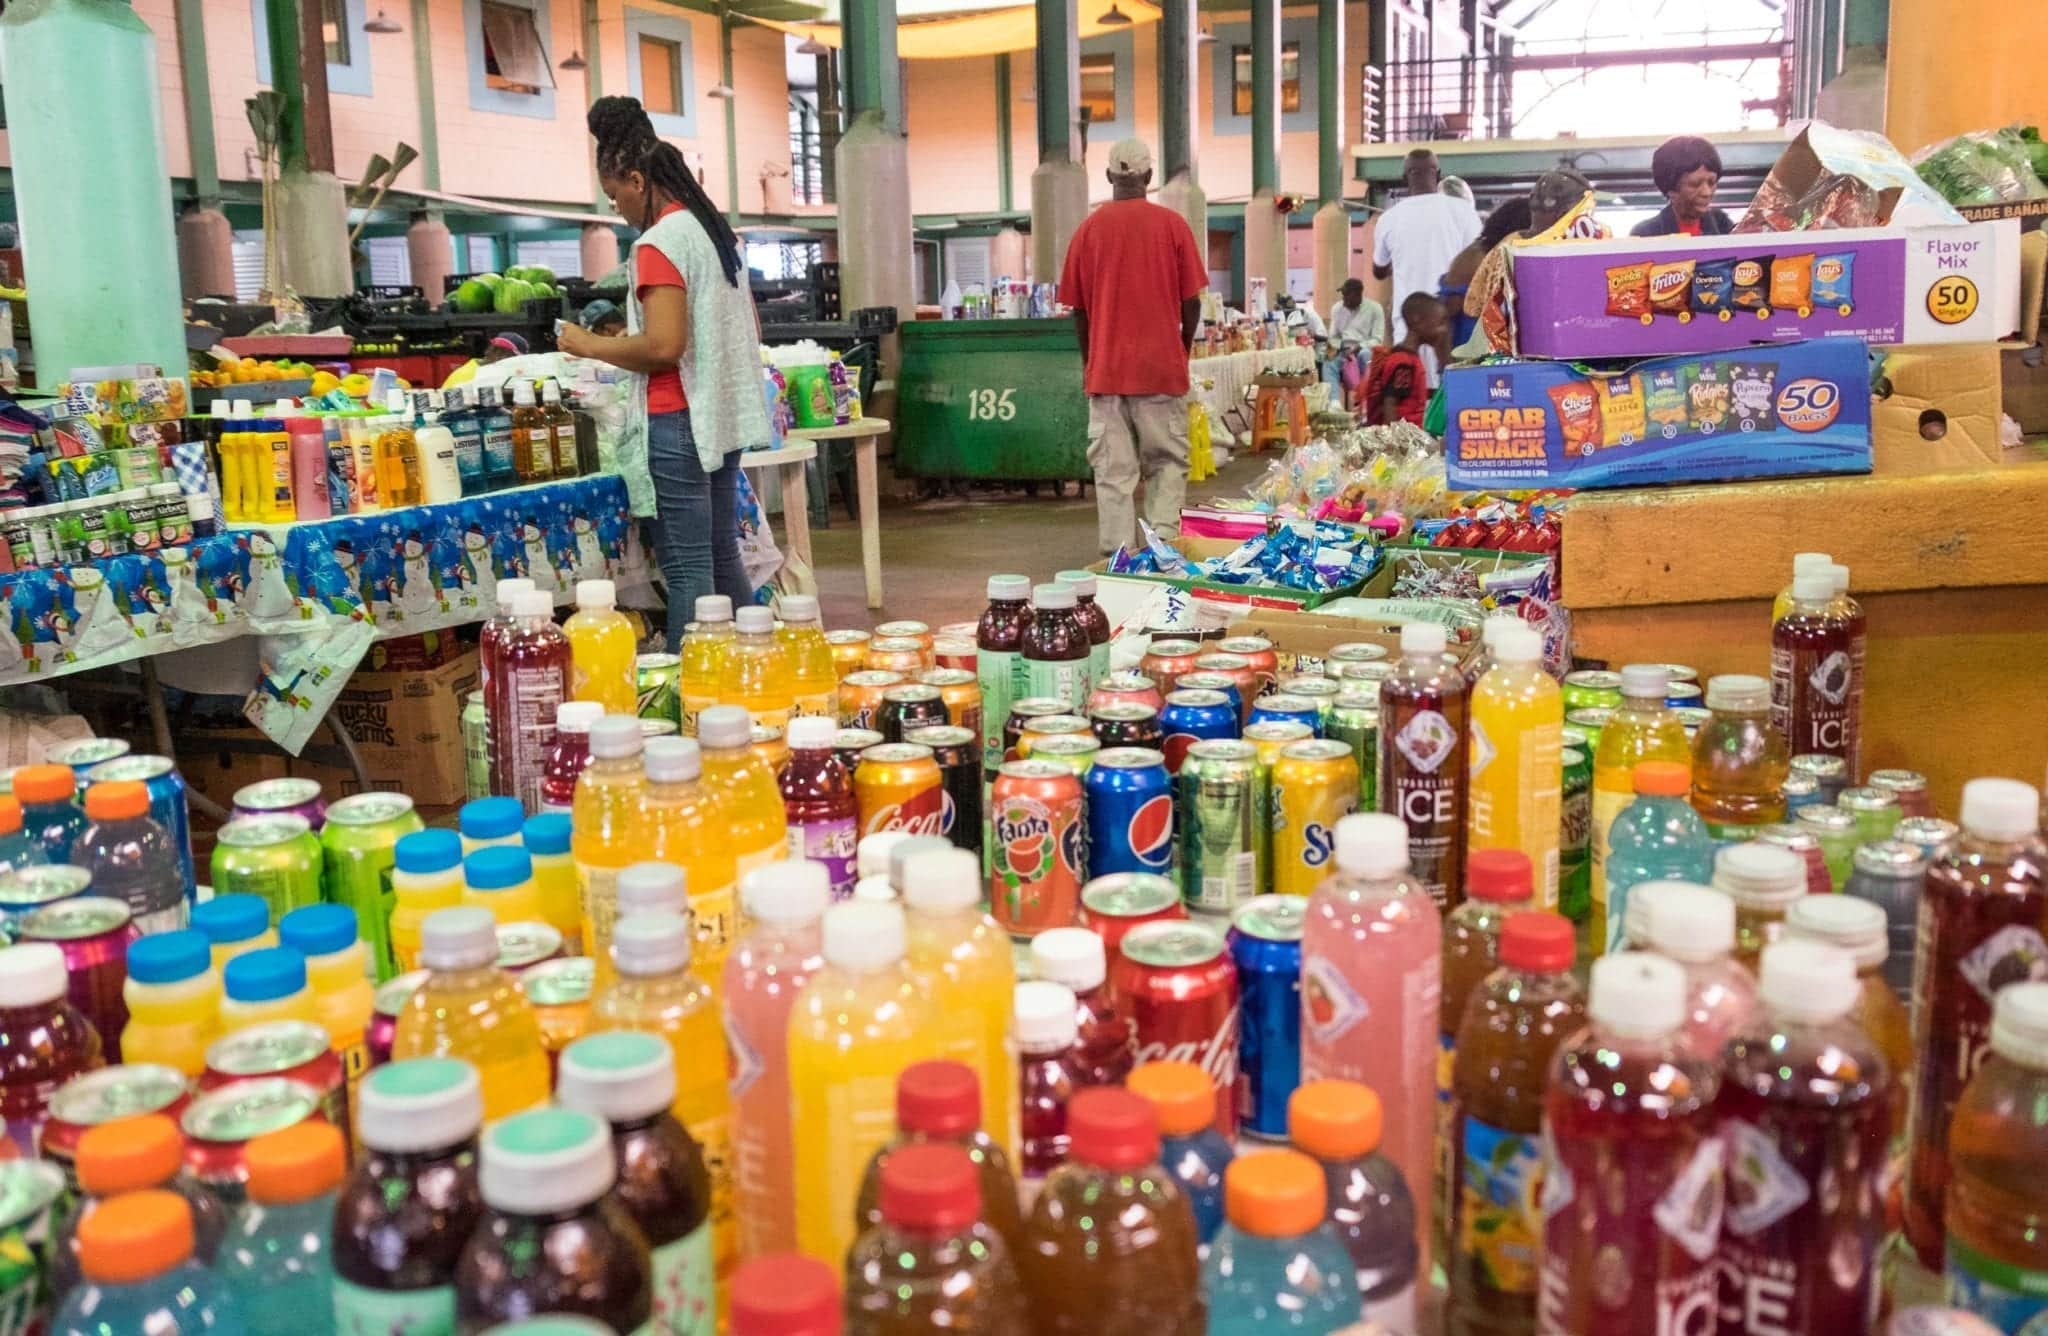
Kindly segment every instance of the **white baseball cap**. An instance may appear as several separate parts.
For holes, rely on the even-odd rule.
[[[1153,157],[1150,149],[1144,141],[1134,136],[1117,142],[1110,150],[1108,161],[1108,172],[1115,175],[1140,175],[1153,169]]]

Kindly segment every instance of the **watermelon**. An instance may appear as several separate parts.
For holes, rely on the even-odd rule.
[[[466,313],[482,313],[491,310],[494,295],[491,287],[477,278],[471,278],[463,281],[452,295],[451,300],[455,310]]]
[[[494,294],[504,280],[502,276],[495,272],[486,272],[475,276],[472,280],[483,284]]]
[[[494,310],[500,314],[518,314],[526,302],[534,297],[533,285],[524,279],[507,278],[498,287],[494,302]]]
[[[552,283],[542,280],[534,280],[532,284],[535,299],[549,299],[559,295],[559,290]]]
[[[537,285],[545,284],[551,287],[555,285],[557,281],[554,273],[549,266],[542,265],[526,266],[525,278]]]

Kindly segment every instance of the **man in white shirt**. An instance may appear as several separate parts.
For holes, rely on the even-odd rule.
[[[1440,169],[1434,153],[1422,147],[1408,153],[1404,165],[1404,179],[1408,194],[1381,214],[1376,223],[1373,262],[1375,277],[1393,279],[1388,308],[1398,313],[1409,296],[1417,292],[1437,295],[1441,277],[1454,257],[1478,236],[1481,224],[1474,208],[1460,199],[1439,193]],[[1404,325],[1397,313],[1392,334],[1396,343],[1406,335]]]
[[[1346,333],[1355,333],[1360,344],[1367,348],[1388,344],[1385,314],[1377,302],[1365,297],[1362,279],[1348,278],[1340,288],[1340,301],[1333,307],[1328,324],[1328,335],[1331,343],[1341,343]]]
[[[1313,340],[1323,340],[1326,336],[1325,326],[1311,304],[1300,302],[1290,293],[1284,293],[1278,298],[1277,307],[1283,326],[1291,338],[1305,334]]]

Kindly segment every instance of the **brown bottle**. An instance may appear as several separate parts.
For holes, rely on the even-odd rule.
[[[579,473],[575,417],[562,402],[560,386],[552,379],[545,379],[541,387],[542,413],[550,437],[554,476],[558,479],[575,477]]]
[[[897,1137],[877,1152],[867,1167],[855,1206],[856,1227],[863,1232],[881,1224],[881,1165],[894,1149],[928,1142],[954,1144],[965,1150],[978,1167],[981,1184],[981,1217],[1017,1255],[1022,1245],[1023,1232],[1013,1171],[1001,1147],[982,1128],[981,1092],[973,1069],[958,1061],[930,1060],[905,1068],[898,1079],[896,1098]]]
[[[554,476],[554,447],[546,413],[537,405],[531,380],[520,379],[512,382],[514,407],[511,416],[515,470],[520,483],[546,481]]]
[[[865,1230],[847,1254],[845,1309],[849,1336],[920,1336],[933,1330],[958,1330],[1000,1336],[1026,1336],[1030,1329],[1023,1289],[1007,1245],[981,1218],[981,1176],[967,1152],[959,1146],[931,1143],[900,1148],[886,1154],[880,1174],[880,1223]]]

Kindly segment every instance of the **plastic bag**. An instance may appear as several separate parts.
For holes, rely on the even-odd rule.
[[[1947,201],[1958,206],[1979,205],[2048,197],[2048,188],[2034,170],[2027,142],[2015,128],[1964,133],[1924,148],[1911,159],[1921,178]]]

